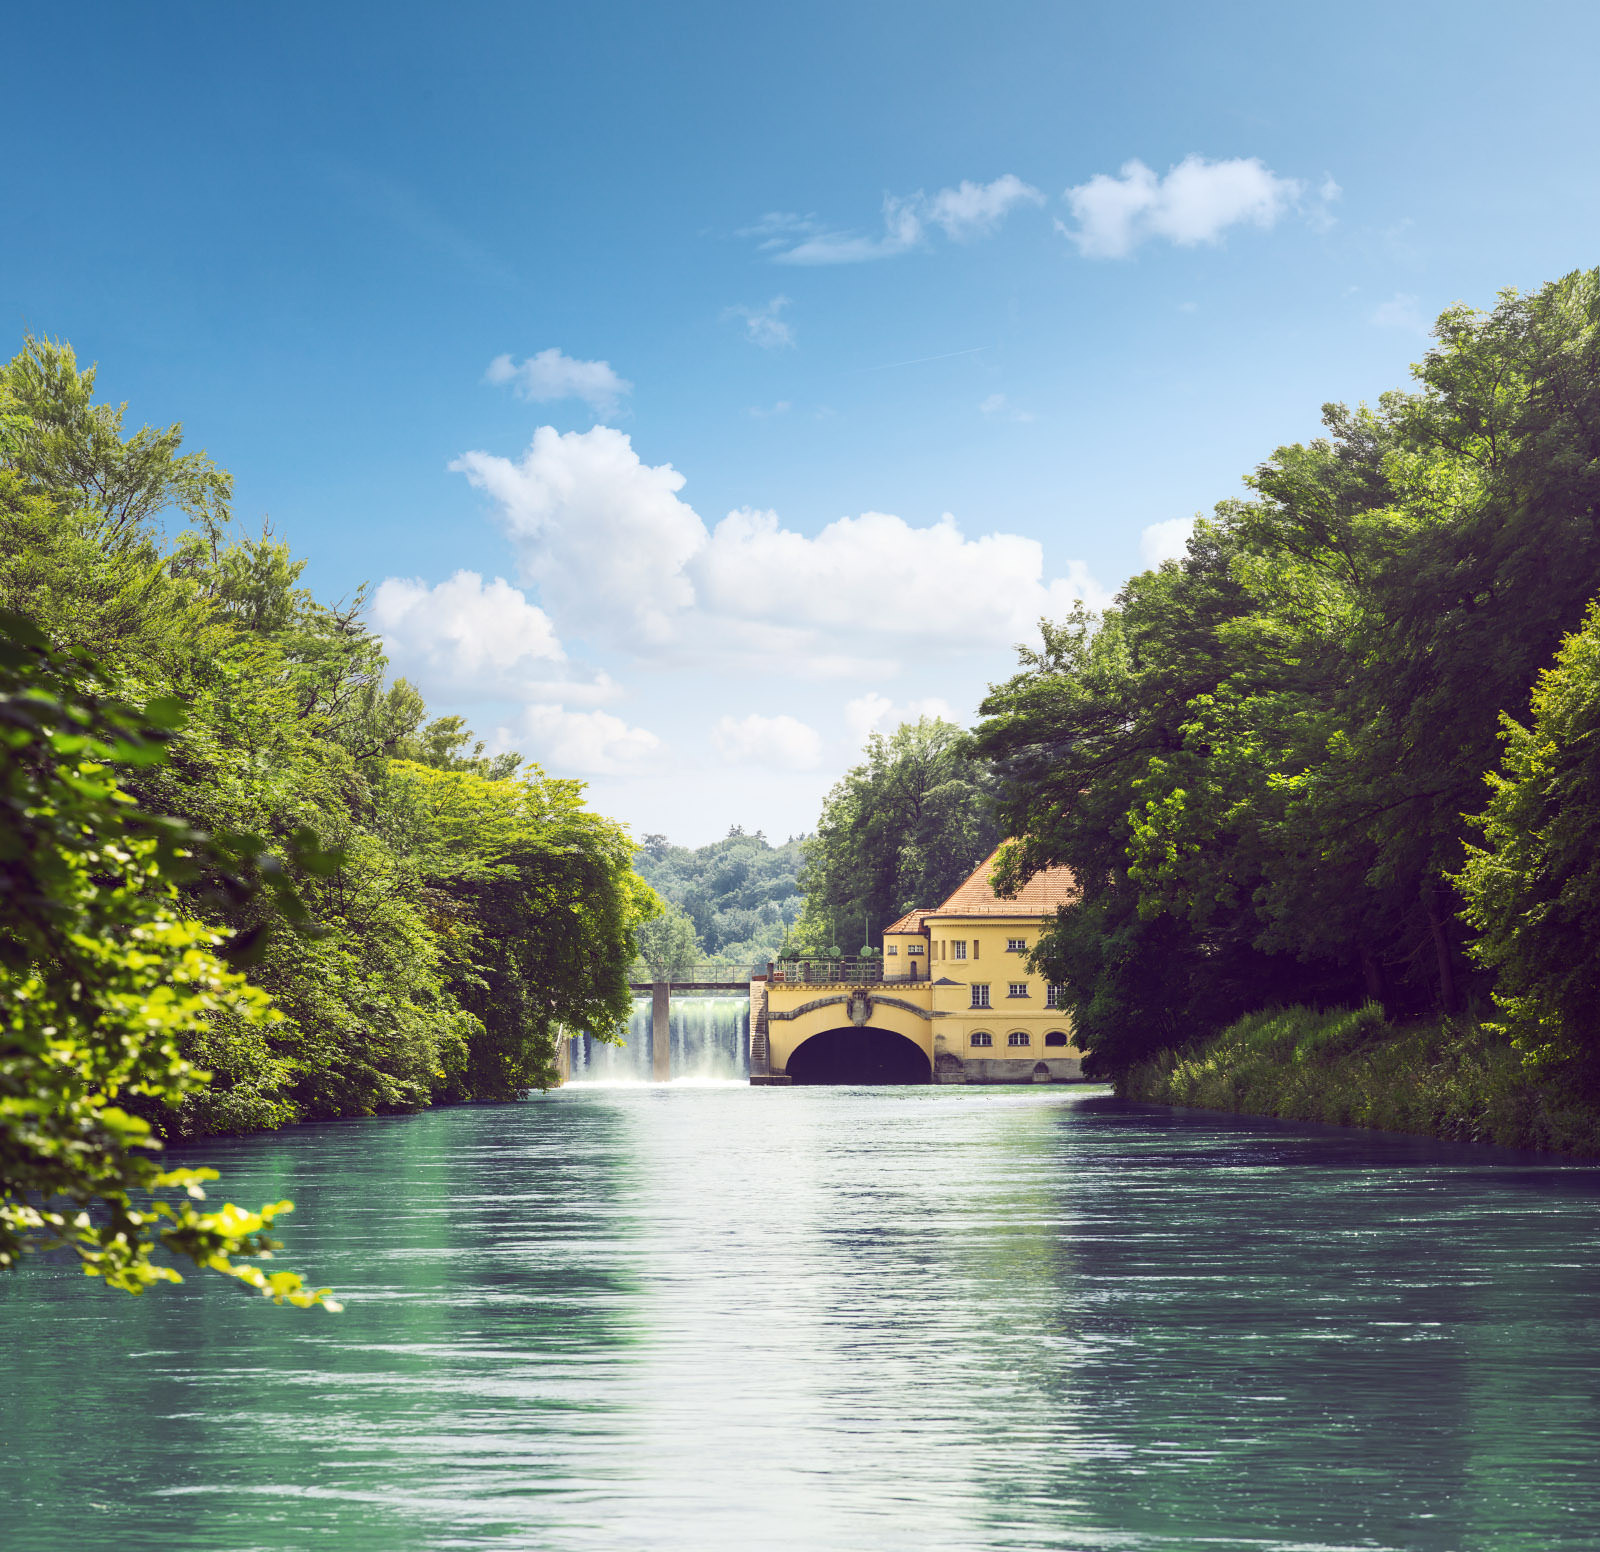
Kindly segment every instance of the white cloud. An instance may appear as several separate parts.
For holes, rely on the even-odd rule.
[[[889,697],[876,692],[871,692],[847,702],[844,713],[846,725],[855,743],[861,745],[872,732],[890,733],[904,723],[916,721],[924,717],[955,721],[955,716],[948,702],[938,696],[917,699],[898,705]]]
[[[1215,162],[1191,154],[1161,178],[1138,159],[1127,161],[1116,176],[1100,174],[1064,193],[1078,224],[1075,229],[1061,226],[1086,258],[1124,257],[1143,242],[1160,237],[1182,246],[1219,242],[1226,228],[1243,223],[1270,228],[1304,193],[1300,181],[1276,176],[1257,158],[1234,158]]]
[[[647,730],[631,726],[615,715],[600,710],[572,711],[556,704],[526,705],[514,721],[497,729],[493,742],[496,749],[514,749],[556,774],[609,775],[638,769],[662,747],[660,738]]]
[[[1402,329],[1424,335],[1429,332],[1430,325],[1422,310],[1417,296],[1409,293],[1396,293],[1394,297],[1376,307],[1370,315],[1370,321],[1377,326]]]
[[[509,353],[495,357],[486,371],[485,380],[494,385],[512,384],[518,396],[535,403],[572,398],[584,400],[599,414],[612,413],[623,398],[632,391],[632,383],[620,377],[606,361],[585,361],[566,356],[559,349],[549,348],[517,364]]]
[[[943,229],[948,237],[959,240],[991,233],[1010,210],[1020,204],[1043,205],[1044,195],[1009,172],[986,185],[963,180],[957,187],[940,190],[927,204],[926,218]]]
[[[762,419],[785,415],[792,409],[792,401],[780,400],[769,407],[751,406],[745,411],[751,418]]]
[[[494,499],[501,522],[516,547],[523,577],[539,586],[542,601],[572,634],[606,631],[639,649],[672,641],[680,617],[694,605],[695,593],[685,568],[705,544],[706,530],[698,515],[675,496],[685,480],[671,465],[648,466],[639,461],[626,434],[600,425],[585,433],[561,433],[544,425],[518,463],[482,452],[469,452],[449,465]]]
[[[724,318],[738,318],[743,320],[746,340],[763,348],[773,350],[792,347],[795,342],[792,326],[778,317],[782,310],[791,305],[791,299],[780,294],[761,307],[738,305],[725,309]]]
[[[732,764],[762,765],[785,770],[811,770],[821,762],[822,742],[816,730],[787,713],[773,717],[751,714],[741,718],[725,715],[719,719],[712,731],[712,744],[724,760]]]
[[[1006,647],[1033,637],[1040,615],[1061,616],[1080,598],[1100,608],[1109,600],[1081,562],[1068,562],[1064,575],[1046,578],[1042,544],[1023,535],[994,533],[968,538],[949,513],[925,528],[877,511],[838,519],[812,537],[784,528],[775,513],[740,509],[710,529],[678,495],[685,480],[671,465],[647,466],[639,459],[626,435],[607,426],[565,435],[541,426],[520,461],[472,451],[450,465],[490,496],[518,553],[521,570],[566,636],[603,637],[636,653],[771,665],[817,674],[894,672],[905,653],[949,653],[982,646]]]
[[[1185,556],[1187,543],[1193,531],[1194,518],[1175,518],[1144,527],[1140,540],[1140,552],[1147,566],[1156,567],[1166,560],[1180,560]]]
[[[821,265],[872,261],[897,256],[922,245],[929,225],[939,228],[949,238],[959,241],[991,234],[1010,211],[1022,204],[1043,204],[1044,195],[1009,172],[984,185],[967,180],[929,196],[920,191],[907,196],[885,195],[882,208],[884,231],[876,237],[828,229],[811,218],[776,212],[742,234],[761,238],[760,247],[782,264]]]
[[[830,231],[821,231],[805,237],[794,245],[775,252],[776,261],[783,263],[808,266],[860,262],[892,257],[915,248],[922,240],[922,223],[916,207],[920,201],[916,195],[909,200],[887,195],[883,203],[884,231],[882,237],[869,237]]]

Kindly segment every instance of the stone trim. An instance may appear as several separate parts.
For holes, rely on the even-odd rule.
[[[790,1021],[826,1006],[847,1004],[848,998],[842,995],[811,1000],[790,1011],[779,1011],[768,1008],[767,1017],[768,1021]],[[903,999],[868,994],[874,1008],[879,1004],[909,1012],[929,1022],[936,1016],[933,1012]]]

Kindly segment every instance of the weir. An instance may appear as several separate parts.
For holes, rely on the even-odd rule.
[[[582,1034],[568,1041],[566,1081],[576,1084],[588,1082],[667,1082],[673,1080],[741,1081],[749,1074],[749,983],[723,981],[706,990],[696,983],[646,983],[634,985],[633,1007],[623,1045],[613,1045]]]

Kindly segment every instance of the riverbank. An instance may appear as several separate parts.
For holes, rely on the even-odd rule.
[[[1387,1024],[1375,1004],[1361,1008],[1324,1011],[1303,1007],[1267,1009],[1245,1017],[1196,1049],[1167,1051],[1132,1068],[1118,1084],[1118,1094],[1133,1100],[1411,1133],[1454,1141],[1481,1142],[1583,1156],[1600,1156],[1600,1106],[1557,1080],[1533,1075],[1507,1041],[1469,1020],[1447,1020],[1401,1025]]]

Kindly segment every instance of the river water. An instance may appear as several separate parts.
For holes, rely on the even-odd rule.
[[[337,1286],[348,1313],[279,1311],[208,1277],[130,1301],[59,1265],[38,1264],[0,1285],[0,1545],[10,1552],[74,1549],[696,1549],[1166,1549],[1420,1549],[1549,1552],[1600,1547],[1600,1169],[1374,1135],[1129,1108],[1092,1089],[768,1089],[689,1083],[573,1087],[529,1102],[315,1127],[208,1148],[236,1200],[295,1197],[286,1263]]]

